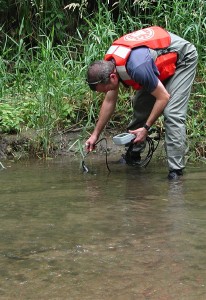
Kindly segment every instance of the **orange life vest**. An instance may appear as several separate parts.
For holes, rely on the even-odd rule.
[[[176,68],[177,56],[177,52],[168,52],[167,49],[171,43],[171,38],[168,32],[162,28],[157,26],[154,26],[143,29],[127,34],[116,40],[113,43],[107,52],[104,58],[105,60],[109,60],[114,59],[116,64],[116,68],[118,73],[120,77],[126,85],[132,86],[135,90],[141,89],[141,86],[131,78],[127,72],[126,68],[126,64],[132,49],[143,46],[147,47],[154,50],[158,50],[161,54],[156,58],[155,63],[160,73],[158,77],[161,81],[163,81],[171,76],[175,73]]]

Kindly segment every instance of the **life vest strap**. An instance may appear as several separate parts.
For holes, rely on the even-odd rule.
[[[131,80],[131,78],[127,72],[125,66],[116,66],[117,71],[120,77],[123,81],[127,80]]]

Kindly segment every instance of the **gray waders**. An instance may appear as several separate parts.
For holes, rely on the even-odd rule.
[[[174,170],[183,169],[185,166],[185,156],[187,147],[186,142],[186,129],[185,125],[188,103],[189,98],[193,81],[195,77],[198,56],[196,49],[192,44],[177,36],[170,33],[171,39],[170,51],[176,51],[178,55],[177,67],[174,75],[163,83],[170,96],[169,102],[163,112],[165,131],[165,147],[168,165],[169,170]],[[129,124],[128,129],[136,129],[141,127],[146,122],[155,102],[155,98],[145,90],[141,89],[136,94],[133,99],[133,118],[131,123]]]

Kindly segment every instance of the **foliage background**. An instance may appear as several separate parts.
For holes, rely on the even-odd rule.
[[[80,128],[82,138],[91,131],[97,118],[102,96],[92,93],[85,84],[85,73],[88,65],[91,61],[102,58],[113,40],[126,33],[149,25],[159,25],[179,35],[196,45],[199,55],[199,63],[189,105],[187,126],[192,157],[205,157],[206,82],[205,76],[206,62],[206,4],[205,0],[177,1],[150,0],[116,1],[78,1],[32,0],[28,1],[18,0],[0,0],[0,134],[17,133],[32,129],[36,132],[30,144],[35,145],[35,153],[46,156],[52,153],[56,146],[53,138],[56,133],[61,134],[69,130]],[[131,116],[131,103],[130,98],[133,91],[126,91],[122,88],[120,94],[117,110],[108,126],[116,128],[125,127]],[[161,117],[157,125],[162,126]]]

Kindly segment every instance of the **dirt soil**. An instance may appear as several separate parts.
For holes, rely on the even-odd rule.
[[[53,140],[50,153],[46,157],[41,151],[37,149],[37,145],[34,141],[36,137],[36,131],[31,131],[22,132],[19,134],[7,135],[9,134],[0,134],[0,169],[3,162],[7,160],[17,161],[20,160],[27,159],[54,158],[60,156],[67,156],[72,158],[70,159],[74,159],[81,155],[80,146],[85,154],[84,144],[87,138],[83,139],[81,138],[82,130],[71,131],[69,132],[56,134],[53,138]],[[113,142],[112,137],[117,134],[124,132],[122,130],[118,132],[114,130],[108,129],[100,136],[106,138],[106,142],[102,140],[102,143],[98,144],[96,153],[105,154],[105,149],[110,155],[121,158],[121,156],[125,151],[124,146],[116,146]],[[158,147],[153,156],[153,162],[155,157],[155,162],[165,161],[166,157],[165,156],[163,136]],[[201,143],[196,149],[195,156],[205,163],[206,159],[206,146],[204,142],[203,146]],[[97,158],[101,159],[102,156],[97,155]]]
[[[19,160],[20,159],[31,158],[38,157],[36,158],[42,157],[42,153],[37,151],[33,142],[36,134],[37,133],[29,131],[18,134],[0,134],[0,160],[15,159]],[[81,137],[81,132],[77,130],[78,131],[73,131],[62,134],[62,133],[57,134],[53,139],[52,150],[49,156],[54,157],[61,155],[66,156],[73,156],[80,151],[79,150],[80,145],[78,141]],[[112,140],[112,137],[116,134],[114,130],[108,130],[101,136],[106,138],[106,142],[102,140],[102,146],[110,152],[114,153],[118,153],[122,151],[122,147],[115,145]],[[81,140],[82,147],[84,144],[85,140]],[[101,149],[101,145],[98,145],[98,149],[102,150]]]

